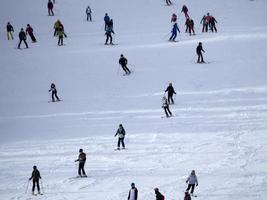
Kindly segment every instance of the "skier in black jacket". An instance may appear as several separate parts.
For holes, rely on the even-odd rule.
[[[41,179],[40,173],[36,166],[33,166],[33,170],[32,175],[29,179],[29,181],[32,180],[33,182],[32,190],[32,194],[34,195],[35,185],[37,185],[38,194],[42,194],[40,192],[39,179]]]
[[[136,187],[135,188],[135,183],[131,183],[131,188],[128,195],[128,200],[137,200],[138,198],[138,191]]]
[[[79,152],[80,153],[78,159],[74,161],[76,162],[80,162],[79,163],[78,173],[80,177],[87,177],[86,173],[85,172],[84,167],[86,160],[86,155],[83,151],[83,149],[80,149]]]
[[[52,91],[52,95],[51,93],[52,98],[52,102],[55,102],[55,98],[53,97],[56,97],[57,101],[60,101],[59,97],[57,95],[57,91],[56,87],[54,83],[52,83],[50,87],[49,93],[50,92]]]
[[[118,138],[117,149],[120,150],[120,142],[122,145],[123,149],[125,149],[124,139],[126,134],[126,132],[122,125],[123,124],[120,124],[118,129],[115,135],[114,136],[114,137],[118,136]]]
[[[166,198],[160,193],[158,188],[156,188],[154,189],[156,196],[156,200],[163,200]]]
[[[21,30],[19,34],[19,38],[20,40],[18,45],[18,49],[20,49],[21,42],[23,41],[25,44],[26,48],[28,48],[28,45],[26,41],[26,34],[24,30],[23,29],[22,27]]]
[[[119,64],[123,67],[121,68],[125,71],[126,75],[130,74],[132,72],[128,69],[127,65],[128,61],[123,55],[122,53],[119,60]]]
[[[173,94],[177,94],[176,93],[172,85],[172,83],[169,83],[169,85],[165,91],[166,92],[168,92],[168,103],[170,104],[174,104],[173,95]]]
[[[196,49],[196,54],[197,52],[198,58],[197,63],[204,63],[202,52],[206,53],[205,52],[203,49],[202,44],[200,41],[199,44]]]
[[[9,23],[11,22],[8,22],[6,27],[7,33],[7,37],[9,41],[10,37],[13,41],[13,37],[12,32],[14,32],[13,26]]]

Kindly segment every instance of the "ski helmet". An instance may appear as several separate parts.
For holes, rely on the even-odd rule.
[[[83,153],[83,149],[79,149],[80,154],[82,151]]]

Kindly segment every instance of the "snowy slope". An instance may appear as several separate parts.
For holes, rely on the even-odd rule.
[[[158,186],[168,199],[182,199],[185,186],[185,179],[192,169],[196,170],[200,184],[196,191],[199,199],[262,199],[266,196],[267,174],[266,168],[267,118],[267,60],[265,47],[267,43],[266,0],[247,0],[223,1],[219,0],[183,1],[175,1],[175,5],[170,7],[164,5],[164,1],[142,0],[132,1],[128,0],[68,1],[56,0],[54,17],[47,16],[46,1],[37,0],[9,1],[0,2],[0,24],[3,29],[0,39],[0,93],[0,199],[32,199],[25,191],[28,177],[34,164],[38,165],[43,177],[44,195],[39,199],[87,199],[92,196],[96,199],[121,199],[126,197],[131,182],[135,181],[140,193],[140,199],[154,199],[153,188]],[[160,117],[164,115],[161,107],[161,98],[169,82],[172,82],[177,91],[176,104],[170,107],[176,117],[168,119]],[[33,45],[28,37],[29,49],[17,50],[17,35],[20,28],[25,27],[29,22],[34,29],[38,42]],[[80,180],[70,179],[76,175],[77,167],[73,161],[77,156],[77,150],[83,147],[89,158],[86,167],[89,178]],[[116,46],[104,46],[103,17],[106,11],[114,21],[115,40]],[[179,14],[184,2],[188,6],[190,15],[196,21],[197,36],[191,37],[184,33],[184,16]],[[201,18],[208,11],[218,20],[218,33],[202,33],[198,24]],[[171,28],[170,17],[175,11],[179,16],[179,26],[182,30],[181,39],[177,44],[167,42]],[[126,145],[128,150],[119,152],[113,150],[117,142],[113,137],[119,123],[123,123],[127,132]],[[57,47],[57,39],[53,37],[53,24],[58,18],[63,22],[68,37],[64,41],[66,45],[62,47]],[[118,59],[122,52],[128,59],[130,69],[134,70],[132,76],[124,76],[118,65]],[[195,47],[201,41],[206,52],[203,57],[211,63],[203,65],[196,65]],[[64,101],[57,103],[48,103],[49,97],[48,90],[52,81],[56,83],[59,95]],[[4,29],[8,20],[15,28],[15,41],[6,41]],[[85,21],[85,8],[89,4],[93,11],[93,23]]]

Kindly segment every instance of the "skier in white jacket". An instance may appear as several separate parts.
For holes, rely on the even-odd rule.
[[[129,192],[128,199],[129,200],[137,200],[138,196],[138,192],[137,188],[136,188],[134,183],[131,183],[131,188]]]
[[[198,182],[197,177],[195,173],[195,169],[194,171],[193,169],[190,175],[186,181],[187,184],[188,182],[188,186],[186,190],[187,191],[189,191],[191,187],[191,191],[190,191],[191,195],[193,195],[195,186],[198,186]]]

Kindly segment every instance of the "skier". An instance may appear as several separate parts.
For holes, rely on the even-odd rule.
[[[20,49],[21,42],[23,41],[25,44],[26,48],[28,48],[28,45],[26,41],[26,34],[24,30],[23,29],[22,27],[21,30],[19,34],[19,38],[20,40],[18,45],[18,49]]]
[[[174,24],[177,20],[177,15],[174,13],[173,12],[171,19],[171,23],[174,22]]]
[[[58,35],[58,30],[60,25],[62,25],[62,24],[59,19],[54,23],[54,36]]]
[[[184,13],[186,19],[189,18],[188,11],[188,9],[186,5],[183,5],[181,12],[185,12]]]
[[[166,0],[166,2],[167,6],[172,5],[172,2],[170,0]]]
[[[135,186],[135,183],[131,183],[131,188],[128,195],[128,200],[137,200],[138,198],[138,190]]]
[[[63,37],[67,37],[64,31],[64,28],[62,24],[60,24],[57,32],[58,34],[58,46],[62,46],[63,44]]]
[[[208,22],[208,26],[211,30],[211,22],[210,24],[212,16],[211,17],[210,13],[207,13],[206,18],[207,24]],[[206,29],[206,32],[208,32],[208,29]]]
[[[112,33],[115,34],[112,27],[110,26],[108,26],[105,34],[106,36],[106,40],[105,45],[107,45],[108,43],[109,38],[110,39],[110,43],[108,44],[110,44],[113,45],[112,40],[112,34],[111,36]]]
[[[113,30],[113,19],[110,19],[109,23],[108,21],[108,27],[111,27]]]
[[[41,194],[40,189],[39,183],[39,179],[41,179],[40,173],[38,169],[37,170],[37,166],[33,166],[33,170],[32,175],[29,179],[29,181],[32,180],[33,182],[32,191],[32,195],[34,195],[35,185],[37,185],[38,194]]]
[[[154,189],[156,196],[156,200],[163,200],[166,198],[160,193],[158,188],[154,188]]]
[[[217,33],[217,29],[215,25],[215,23],[217,23],[216,19],[212,16],[211,15],[210,22],[210,27],[212,32],[216,31],[215,32]]]
[[[128,75],[132,72],[128,69],[127,65],[128,61],[123,55],[122,53],[119,60],[119,63],[124,71],[125,71],[125,75]]]
[[[194,36],[195,34],[194,27],[194,23],[193,19],[189,18],[188,17],[187,23],[189,24],[187,24],[189,31],[189,33],[190,37],[192,32]]]
[[[83,149],[79,149],[79,153],[80,153],[77,160],[74,161],[77,162],[79,161],[79,164],[78,173],[80,177],[87,177],[86,173],[85,172],[84,167],[86,160],[86,155],[83,151]]]
[[[169,37],[169,41],[175,41],[175,39],[177,36],[177,30],[180,34],[180,31],[176,22],[175,22],[172,29],[172,34],[170,38]]]
[[[120,150],[120,142],[122,145],[123,149],[125,149],[124,139],[126,134],[125,130],[122,125],[123,124],[120,124],[118,129],[115,135],[114,136],[114,137],[118,136],[118,138],[117,149]]]
[[[172,114],[169,108],[169,104],[167,98],[164,96],[163,95],[162,102],[162,107],[164,110],[167,118],[172,116]]]
[[[89,5],[86,9],[87,21],[90,19],[90,21],[92,21],[91,16],[92,11],[91,10],[90,6]]]
[[[201,25],[202,23],[202,32],[205,32],[203,31],[208,32],[208,22],[206,16],[207,15],[204,15],[200,22]]]
[[[198,182],[197,177],[195,173],[195,169],[194,171],[193,169],[190,175],[186,181],[187,184],[188,182],[188,186],[186,190],[188,192],[190,189],[191,188],[190,194],[193,195],[195,186],[197,187],[198,186]]]
[[[191,196],[189,194],[187,190],[185,193],[185,195],[184,200],[191,200]]]
[[[33,28],[29,25],[31,24],[27,24],[26,33],[26,35],[29,34],[33,43],[37,42],[35,37],[33,33]]]
[[[50,87],[49,93],[50,92],[52,91],[52,95],[51,93],[52,98],[52,102],[55,102],[55,98],[53,97],[56,97],[57,101],[60,101],[59,97],[57,95],[57,91],[56,87],[54,83],[52,83]]]
[[[110,21],[110,18],[106,12],[105,15],[104,19],[105,25],[105,32],[107,30],[109,21]]]
[[[198,58],[197,63],[204,63],[202,52],[202,50],[205,54],[205,51],[203,49],[202,44],[200,41],[199,44],[196,49],[196,54],[197,52]]]
[[[48,0],[48,5],[47,3],[48,11],[48,15],[51,16],[51,15],[54,16],[53,9],[53,2],[52,4],[51,0]]]
[[[9,23],[11,22],[8,22],[6,27],[7,33],[7,39],[9,40],[11,37],[12,41],[14,39],[12,33],[13,32],[14,32],[13,26]]]
[[[169,85],[165,91],[165,93],[168,92],[168,104],[174,104],[173,95],[173,94],[177,94],[176,93],[172,85],[172,83],[169,83]]]

